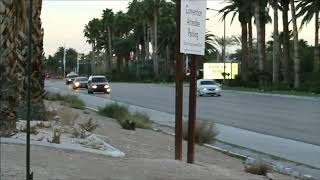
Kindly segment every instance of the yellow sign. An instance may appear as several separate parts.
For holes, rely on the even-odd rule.
[[[238,63],[204,63],[203,68],[203,78],[206,79],[235,79],[235,76],[238,75]],[[223,74],[225,74],[225,78],[224,78]]]

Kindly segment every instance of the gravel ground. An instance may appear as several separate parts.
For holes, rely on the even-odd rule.
[[[88,118],[91,117],[98,122],[99,126],[94,132],[100,135],[104,140],[122,151],[127,155],[123,158],[113,158],[105,156],[88,153],[55,149],[38,146],[31,146],[31,167],[34,174],[34,179],[43,180],[146,180],[219,180],[263,180],[268,178],[249,174],[244,172],[244,166],[241,160],[200,146],[196,146],[196,163],[191,165],[186,163],[186,144],[184,141],[184,157],[182,162],[173,160],[174,154],[174,137],[149,130],[138,129],[135,131],[129,131],[122,129],[113,119],[102,117],[93,112],[86,114],[78,110],[62,107],[66,110],[69,110],[80,115],[76,122],[83,121]],[[25,146],[21,145],[5,144],[1,144],[1,180],[20,180],[25,179]],[[277,180],[293,180],[294,178],[277,174],[273,174]],[[59,103],[54,102],[49,104],[56,106],[59,112],[61,107]]]

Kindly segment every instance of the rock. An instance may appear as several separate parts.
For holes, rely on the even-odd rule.
[[[316,180],[313,176],[309,175],[305,174],[307,175],[303,175],[302,180]]]
[[[57,115],[55,116],[54,117],[55,122],[56,121],[60,121],[61,117]]]
[[[87,109],[82,112],[85,114],[90,114],[90,110],[89,112]]]

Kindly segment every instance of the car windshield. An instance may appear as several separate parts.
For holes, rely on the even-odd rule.
[[[76,75],[69,75],[66,77],[71,78],[76,78],[78,76]]]
[[[82,78],[77,78],[77,81],[85,81],[89,80],[85,77],[80,77]]]
[[[102,77],[94,77],[96,78],[92,78],[92,82],[100,83],[101,82],[107,82],[106,78]]]
[[[215,82],[213,81],[201,81],[201,83],[199,84],[204,85],[215,85]]]

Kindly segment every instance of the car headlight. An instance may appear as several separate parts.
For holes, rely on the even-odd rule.
[[[202,90],[206,91],[208,89],[206,88],[202,88]]]
[[[68,81],[71,81],[71,79],[68,79]]]
[[[92,88],[95,89],[97,88],[97,85],[93,85]]]
[[[77,87],[81,84],[79,82],[75,82],[75,86]]]
[[[108,90],[107,88],[107,92],[111,92],[111,91],[110,87]]]
[[[110,87],[109,85],[105,85],[104,88],[107,89]]]

